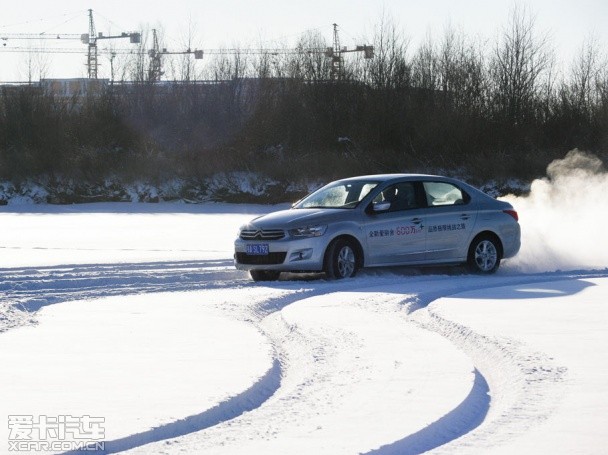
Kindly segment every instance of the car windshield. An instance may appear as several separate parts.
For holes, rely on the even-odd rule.
[[[378,182],[372,181],[352,181],[350,182],[335,182],[325,186],[314,192],[293,206],[297,209],[310,208],[339,208],[344,209],[355,208],[359,203],[371,190],[377,186]]]

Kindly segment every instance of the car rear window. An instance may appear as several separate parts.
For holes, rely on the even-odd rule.
[[[460,205],[465,204],[468,200],[468,195],[455,185],[445,182],[427,182],[423,182],[424,189],[426,194],[427,203],[429,207],[438,206]]]

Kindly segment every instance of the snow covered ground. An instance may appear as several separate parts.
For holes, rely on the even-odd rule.
[[[103,417],[105,452],[234,454],[315,453],[331,454],[490,453],[605,453],[608,441],[604,423],[608,410],[608,263],[606,236],[592,238],[581,255],[561,244],[544,256],[535,242],[544,226],[531,224],[533,200],[518,201],[525,235],[522,253],[490,277],[471,276],[458,269],[365,269],[354,279],[330,282],[320,277],[287,276],[275,283],[257,284],[231,266],[232,242],[240,223],[275,207],[254,206],[163,204],[100,204],[64,207],[40,206],[0,206],[0,453],[8,453],[17,436],[14,416],[34,416],[32,439],[41,431],[48,441],[59,426],[41,429],[39,417],[88,416]],[[552,246],[551,229],[544,228],[546,245]],[[65,441],[76,440],[74,431],[64,436]],[[549,226],[555,231],[573,226]],[[572,243],[579,250],[582,240]]]

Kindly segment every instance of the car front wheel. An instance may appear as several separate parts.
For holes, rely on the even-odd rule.
[[[331,244],[326,255],[324,270],[329,279],[339,279],[352,277],[356,274],[358,267],[358,262],[357,251],[352,242],[344,239],[338,239]]]
[[[251,278],[255,281],[273,281],[278,280],[281,272],[272,270],[250,270]]]
[[[493,237],[489,235],[482,235],[474,239],[469,249],[468,260],[468,265],[471,271],[475,273],[486,274],[494,273],[499,267],[501,259],[500,248],[497,240]]]

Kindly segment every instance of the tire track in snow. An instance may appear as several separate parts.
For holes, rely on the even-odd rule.
[[[483,374],[490,374],[494,397],[493,406],[500,405],[506,412],[501,421],[492,420],[493,432],[502,432],[506,439],[519,431],[525,431],[524,427],[501,428],[502,424],[522,418],[521,408],[534,409],[539,400],[550,401],[555,395],[552,386],[555,382],[554,373],[561,374],[558,366],[548,369],[542,354],[529,352],[525,346],[520,346],[508,340],[489,340],[483,344],[481,336],[452,324],[451,330],[441,329],[430,324],[424,324],[419,318],[428,305],[439,298],[467,291],[509,285],[525,284],[595,276],[606,276],[606,273],[581,272],[573,274],[556,273],[533,275],[513,275],[490,277],[471,276],[459,279],[455,284],[450,277],[418,277],[407,279],[405,283],[395,286],[393,278],[388,282],[381,278],[372,283],[362,283],[356,279],[350,281],[351,287],[348,291],[377,291],[414,294],[413,298],[400,301],[411,313],[411,320],[423,328],[440,334],[470,355],[473,360],[482,364],[484,370],[475,369],[475,381],[469,394],[459,405],[442,417],[416,432],[406,435],[403,439],[384,446],[372,453],[390,454],[395,453],[419,453],[429,450],[450,452],[451,442],[459,441],[459,449],[471,448],[480,430],[485,432],[488,422],[483,421],[490,410],[487,381]],[[539,382],[535,390],[526,390],[521,387],[521,382],[514,381],[511,395],[520,398],[517,402],[498,396],[505,390],[503,385],[513,381],[512,367],[525,375],[534,370],[540,374],[530,379],[529,383]],[[220,425],[218,431],[222,432],[243,426],[253,428],[267,417],[258,409],[252,412],[246,422],[232,421],[229,427]],[[192,435],[189,444],[184,445],[178,440],[175,446],[149,447],[170,453],[185,449],[206,450],[210,447],[196,445],[197,435]],[[510,361],[512,356],[518,358],[506,368],[492,370],[487,368],[495,359]],[[482,357],[473,355],[471,347],[480,344],[490,353]],[[279,311],[290,303],[299,303],[290,296],[289,303],[275,305]],[[275,437],[269,430],[259,435],[262,439]],[[214,439],[207,431],[197,437]],[[471,346],[456,342],[461,338],[470,342]],[[217,449],[227,442],[218,440]],[[300,302],[310,296],[302,293]],[[279,317],[281,313],[271,314],[273,318]],[[464,435],[472,435],[468,442]],[[486,362],[478,362],[485,357]],[[256,418],[256,413],[264,416]],[[290,336],[295,336],[292,329]],[[281,395],[282,389],[276,394]]]
[[[483,375],[475,368],[474,372],[475,378],[472,388],[466,398],[456,407],[448,413],[417,432],[413,433],[398,441],[385,445],[378,449],[366,453],[373,455],[389,455],[420,454],[437,448],[472,431],[482,424],[488,412],[490,404],[489,387]]]
[[[139,447],[133,453],[171,453],[181,451],[193,453],[311,453],[310,441],[306,446],[293,446],[291,442],[303,437],[314,439],[314,450],[335,453],[350,453],[382,444],[385,430],[392,432],[395,428],[382,428],[386,418],[377,418],[387,414],[391,420],[402,412],[400,405],[418,407],[439,395],[447,399],[439,401],[427,415],[442,415],[458,404],[458,396],[467,394],[467,380],[458,386],[458,393],[451,397],[441,386],[445,372],[470,375],[470,363],[442,338],[407,324],[402,292],[383,291],[394,282],[394,277],[381,277],[371,285],[368,280],[348,280],[337,285],[323,283],[310,293],[300,293],[299,298],[264,317],[261,323],[267,334],[276,344],[281,355],[283,376],[279,390],[258,409],[212,428],[166,443]],[[352,437],[344,438],[345,434],[352,434],[358,428],[365,442],[361,448]],[[432,360],[424,362],[439,344],[443,346]],[[413,370],[426,378],[421,384]],[[410,423],[413,429],[420,429],[421,422]],[[376,431],[365,431],[367,425],[375,426]]]
[[[342,283],[338,286],[323,282],[315,290],[282,297],[276,301],[269,301],[260,308],[262,317],[266,314],[266,319],[282,320],[281,311],[290,305],[299,303],[313,296],[326,295],[330,301],[335,300],[342,291],[371,291],[394,292],[402,305],[406,306],[411,313],[424,308],[435,299],[464,291],[511,284],[540,282],[551,280],[548,274],[527,276],[518,275],[491,277],[466,276],[454,282],[453,278],[441,276],[429,277],[407,277],[402,284],[394,285],[394,276],[386,276],[376,277],[370,282],[369,278],[349,280],[348,288],[344,289]],[[477,428],[489,410],[488,389],[484,376],[476,369],[474,384],[469,394],[460,404],[444,416],[417,432],[407,435],[404,439],[380,448],[374,453],[418,453],[443,446]],[[269,335],[283,352],[284,371],[287,375],[282,379],[290,381],[289,365],[290,349],[285,347],[287,338],[297,347],[298,330],[297,326],[291,326],[283,321],[284,327],[282,336],[275,328]],[[172,452],[186,449],[207,450],[211,448],[198,446],[196,442],[197,437],[214,439],[209,432],[204,432],[199,435],[190,435],[185,447],[182,440],[172,441],[170,446],[156,446],[142,447],[142,453],[150,449]],[[248,414],[246,422],[236,419],[230,423],[229,428],[222,424],[220,432],[230,431],[240,426],[254,428],[268,417],[260,408]],[[306,400],[306,394],[301,391],[291,396],[299,399],[286,399],[281,388],[273,401],[282,400],[291,402],[291,407],[298,402]],[[259,435],[262,439],[277,436],[271,434],[271,430],[267,428],[267,432]],[[307,355],[323,357],[324,352],[311,352]],[[564,279],[564,274],[553,274],[554,279]],[[281,284],[268,284],[269,287],[281,286]],[[423,329],[439,332],[428,326]],[[403,294],[411,294],[409,298],[403,299]],[[218,440],[218,447],[225,443]],[[326,294],[330,293],[336,293],[336,297]],[[314,399],[309,405],[314,407]],[[268,407],[269,403],[264,403],[264,407]],[[300,384],[306,384],[306,379]]]
[[[70,300],[78,300],[111,296],[154,292],[185,291],[243,285],[247,283],[244,273],[232,269],[232,260],[212,260],[210,261],[189,261],[113,264],[69,265],[41,267],[5,268],[0,270],[0,333],[15,327],[35,323],[35,312],[45,306]]]
[[[531,349],[516,340],[491,338],[480,334],[467,327],[442,317],[430,305],[440,298],[455,296],[461,293],[491,288],[549,282],[558,280],[603,277],[608,276],[607,272],[579,271],[566,273],[558,272],[510,277],[493,277],[491,285],[472,284],[448,291],[420,292],[417,303],[412,306],[410,320],[421,327],[439,334],[452,342],[472,359],[479,377],[469,395],[457,409],[417,433],[368,453],[387,455],[407,453],[422,453],[434,449],[433,453],[487,453],[495,445],[509,440],[545,420],[558,405],[561,397],[567,369],[557,364],[545,354]],[[488,392],[494,397],[490,403]]]
[[[101,298],[109,296],[161,292],[174,292],[210,289],[231,289],[241,287],[258,287],[247,278],[245,273],[232,269],[232,260],[218,261],[195,261],[118,264],[67,265],[61,266],[0,269],[0,301],[3,306],[0,310],[0,332],[22,325],[35,324],[36,311],[45,306],[68,301]],[[279,388],[281,377],[281,365],[276,357],[267,373],[248,389],[237,395],[219,403],[213,408],[143,432],[106,442],[106,453],[125,450],[152,442],[176,437],[210,427],[258,407]],[[262,318],[300,299],[301,295],[315,293],[313,289],[302,289],[303,282],[285,282],[278,286],[285,289],[285,295],[278,297],[275,292],[272,299],[263,299],[257,306],[253,300],[250,313],[238,313],[233,316],[255,324]],[[332,289],[345,287],[347,282],[340,285],[327,285]]]
[[[259,407],[276,392],[280,385],[281,369],[279,362],[275,359],[270,369],[259,380],[246,390],[233,397],[219,403],[215,406],[199,414],[186,417],[148,430],[111,441],[105,441],[103,453],[110,454],[133,449],[150,443],[172,439],[205,429],[216,425],[222,422],[236,418],[246,412],[251,411]],[[66,455],[77,455],[82,451],[63,452]]]
[[[253,286],[242,273],[229,269],[231,261],[189,261],[191,262],[48,267],[43,268],[1,269],[0,302],[10,301],[13,308],[21,306],[29,314],[46,305],[63,301],[123,294]],[[450,326],[450,321],[442,321],[431,315],[429,320],[418,319],[422,313],[414,310],[424,309],[437,298],[465,291],[487,288],[490,280],[492,286],[523,284],[568,278],[606,276],[606,273],[582,272],[578,274],[553,274],[500,276],[493,279],[475,277],[461,278],[454,284],[451,277],[438,276],[408,277],[395,288],[395,292],[415,294],[415,298],[402,300],[412,314],[411,319],[426,329],[440,333],[459,346],[457,333],[462,333],[462,328]],[[263,379],[238,396],[218,404],[217,409],[179,420],[156,429],[116,441],[115,447],[135,447],[215,426],[231,420],[246,411],[256,412],[279,389],[282,364],[275,363]],[[340,283],[314,282],[281,282],[269,284],[270,288],[284,289],[293,292],[278,298],[266,300],[256,305],[252,319],[256,324],[292,304],[313,296],[348,290],[375,291],[394,286],[395,276],[366,277],[362,272],[362,278]],[[481,376],[475,379],[477,385],[465,401],[451,412],[452,418],[438,420],[420,431],[392,444],[381,448],[375,453],[393,453],[396,447],[416,449],[423,442],[427,448],[450,447],[448,443],[464,435],[471,430],[470,423],[462,426],[462,417],[470,412],[472,402],[484,395],[482,383],[485,378]],[[0,322],[0,330],[10,327],[10,317]],[[437,429],[452,427],[443,437],[437,437]],[[461,428],[455,431],[450,422],[461,421]],[[465,340],[475,340],[475,335],[470,333],[461,337]],[[32,322],[14,317],[18,324]],[[495,347],[499,351],[505,347],[499,343]],[[243,406],[247,402],[254,403],[249,407]],[[487,412],[487,407],[476,412]],[[429,286],[435,290],[428,292]]]
[[[20,307],[26,316],[35,317],[35,312],[43,306],[64,301],[96,298],[114,295],[167,291],[177,291],[216,288],[228,288],[243,286],[258,286],[242,278],[243,274],[226,268],[224,264],[210,261],[205,262],[156,263],[138,264],[96,265],[2,269],[4,280],[0,286],[1,294],[16,303],[12,307]],[[212,412],[204,412],[149,431],[116,441],[108,441],[110,448],[132,447],[170,437],[174,437],[214,425],[220,421],[230,420],[241,413],[259,406],[278,388],[281,373],[280,364],[276,363],[263,380],[241,395],[222,403]],[[311,287],[308,283],[296,282],[276,282],[273,287],[284,289],[294,293],[263,301],[254,307],[253,321],[259,321],[291,304],[315,295],[346,290],[353,285],[349,282],[331,282],[317,281]],[[377,280],[377,287],[392,281],[391,277]],[[32,323],[31,319],[20,319],[19,323]],[[189,276],[195,276],[198,281],[194,284]],[[243,401],[250,401],[250,406],[244,406]]]
[[[500,338],[498,339],[482,335],[465,326],[446,319],[429,309],[416,314],[413,320],[422,327],[440,334],[451,341],[468,355],[487,380],[489,391],[492,397],[491,407],[487,409],[487,416],[475,431],[462,433],[435,446],[436,453],[487,453],[491,448],[506,442],[548,418],[561,400],[567,368],[555,363],[551,358],[542,352],[538,352],[513,339]],[[472,411],[465,408],[462,416],[466,417]],[[478,397],[472,400],[473,404],[482,399]]]
[[[349,284],[345,282],[322,283],[326,285],[322,289],[306,287],[307,283],[286,281],[271,287],[286,291],[281,295],[274,294],[269,298],[252,302],[245,312],[237,311],[233,316],[251,323],[273,342],[275,350],[275,357],[272,365],[265,375],[249,388],[236,396],[230,397],[213,407],[198,414],[189,416],[142,432],[114,440],[105,441],[105,449],[103,453],[115,453],[144,447],[144,452],[149,451],[149,445],[159,441],[164,445],[177,438],[210,428],[222,423],[230,421],[250,411],[255,411],[274,395],[281,385],[284,371],[285,354],[276,342],[276,336],[261,328],[261,322],[270,316],[279,312],[284,308],[305,298],[324,293],[330,290],[334,291],[347,289]],[[245,287],[259,287],[247,279],[241,286]],[[217,287],[226,288],[234,287],[234,283],[226,283],[225,287],[217,284]],[[79,452],[66,452],[67,455]]]

